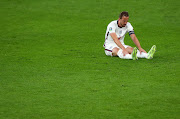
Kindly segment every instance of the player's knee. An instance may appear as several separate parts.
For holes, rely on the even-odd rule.
[[[126,50],[130,53],[134,52],[133,51],[133,48],[131,47],[127,47]]]
[[[114,49],[113,47],[112,54],[113,56],[117,56],[117,54],[119,50],[119,48],[115,47]]]

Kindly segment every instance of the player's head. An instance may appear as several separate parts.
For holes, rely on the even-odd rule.
[[[125,27],[128,21],[129,17],[129,15],[127,11],[124,11],[120,13],[119,18],[119,24],[121,27]]]
[[[124,11],[120,13],[119,17],[121,20],[123,16],[128,17],[129,17],[129,15],[127,11]]]

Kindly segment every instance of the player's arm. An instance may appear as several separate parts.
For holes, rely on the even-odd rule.
[[[110,33],[111,36],[114,41],[123,51],[123,53],[124,55],[129,54],[125,48],[118,39],[116,33]]]
[[[139,49],[140,53],[142,52],[146,53],[146,51],[141,47],[140,43],[135,34],[131,34],[130,36],[134,43],[137,47]]]

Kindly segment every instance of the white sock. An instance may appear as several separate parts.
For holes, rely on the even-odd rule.
[[[137,51],[137,57],[140,58],[147,58],[148,54],[143,52],[139,53],[141,52],[138,50]]]
[[[119,57],[119,58],[124,59],[132,59],[132,55],[131,54],[127,54],[124,56],[122,52],[122,50],[119,50],[117,54]]]

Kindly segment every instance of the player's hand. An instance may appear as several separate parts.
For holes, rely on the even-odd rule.
[[[141,52],[147,53],[143,48],[139,48],[140,54],[143,53]]]
[[[123,50],[122,52],[124,56],[127,54],[129,54],[127,50]]]

